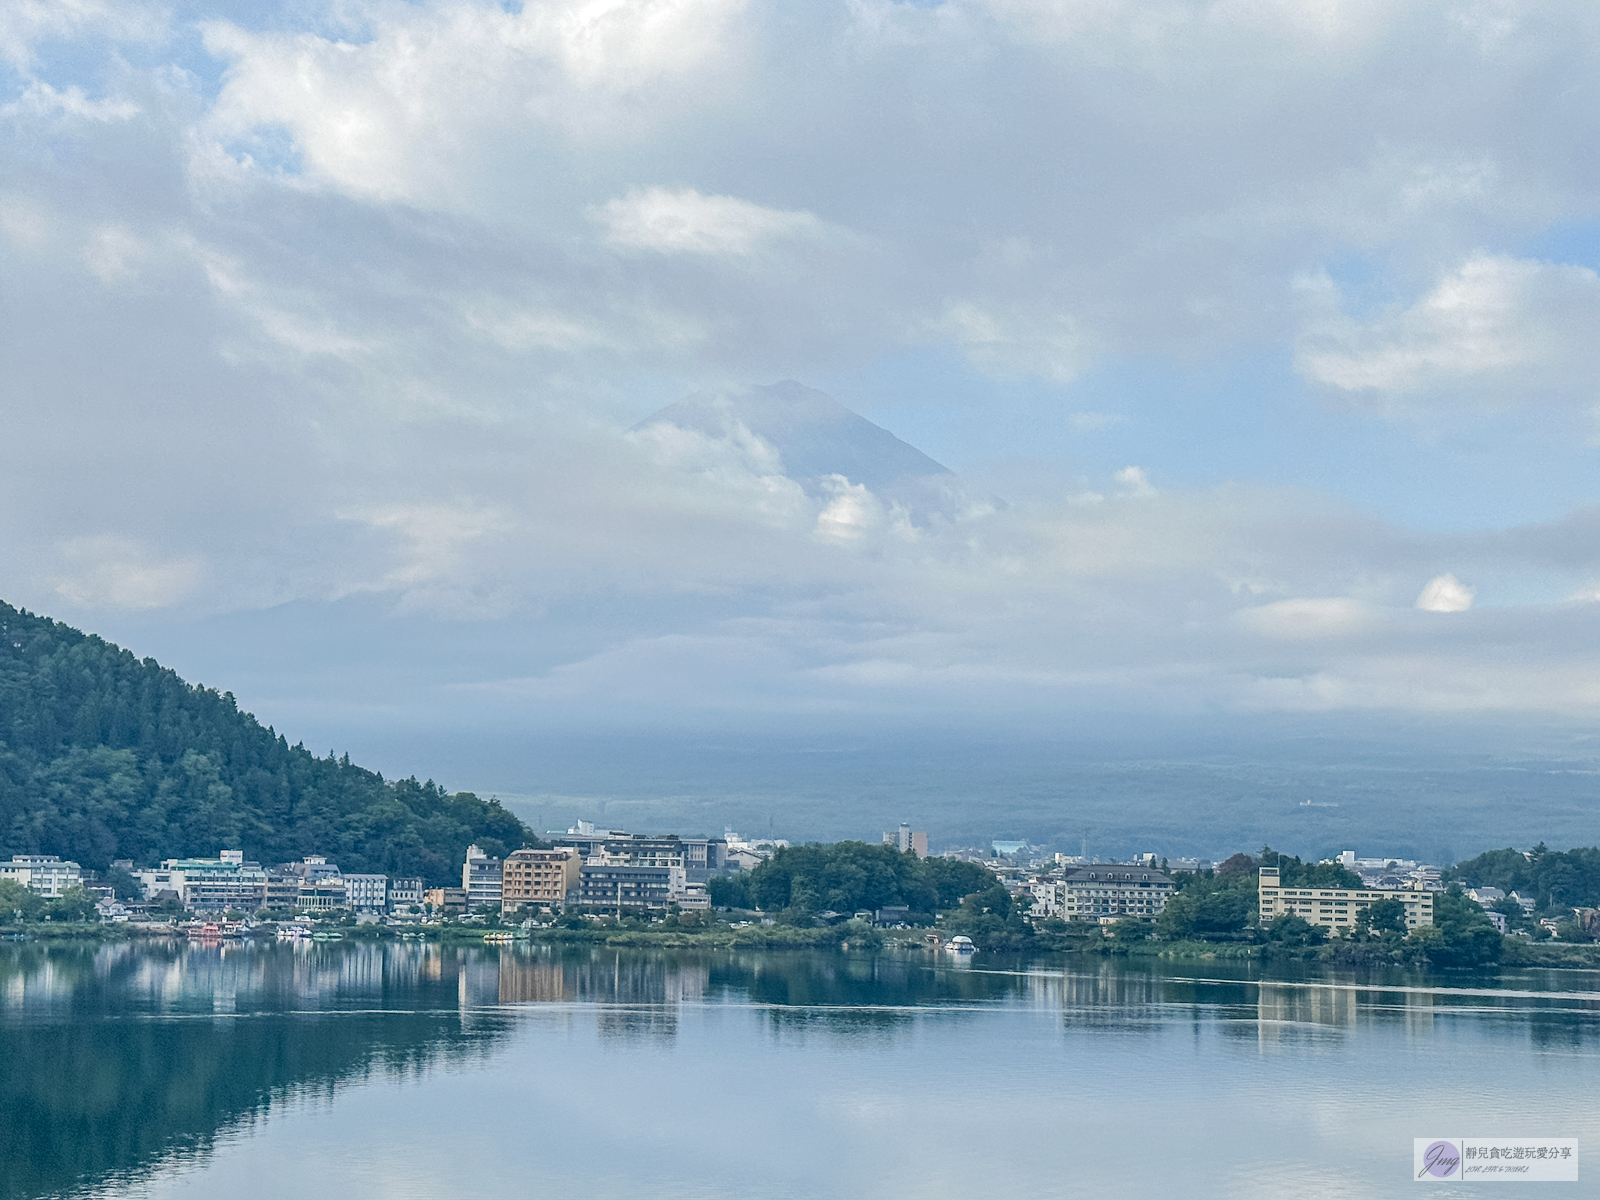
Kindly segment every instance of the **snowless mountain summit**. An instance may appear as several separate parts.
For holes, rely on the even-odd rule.
[[[655,412],[633,428],[640,432],[665,423],[712,438],[732,438],[741,426],[778,451],[785,475],[804,486],[836,474],[886,496],[917,487],[931,476],[953,477],[949,469],[881,427],[860,416],[823,393],[792,380],[720,394],[692,396]]]

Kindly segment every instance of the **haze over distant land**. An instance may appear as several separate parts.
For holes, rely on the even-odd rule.
[[[1393,835],[1482,845],[1549,838],[1595,813],[1583,782],[1600,705],[1599,183],[1591,146],[1600,93],[1573,87],[1600,54],[1600,8],[1588,3],[1029,3],[1016,0],[781,5],[764,0],[230,6],[84,2],[14,7],[0,21],[0,595],[159,658],[296,736],[384,770],[586,805],[719,804],[701,815],[750,821],[795,791],[794,833],[871,832],[927,798],[929,826],[968,836],[1002,821],[1081,838],[1051,797],[1076,796],[1136,844],[1176,825],[1139,808],[1146,793],[1187,797],[1196,827],[1315,853],[1395,821]],[[1299,810],[1320,779],[1389,779],[1394,804]],[[1277,833],[1278,804],[1306,837]]]

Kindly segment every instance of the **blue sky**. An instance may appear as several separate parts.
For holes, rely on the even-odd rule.
[[[511,7],[460,0],[231,6],[74,0],[10,6],[0,18],[0,263],[5,300],[0,596],[151,650],[291,728],[484,720],[523,729],[626,718],[641,725],[740,720],[1046,722],[1061,712],[1312,714],[1591,718],[1599,705],[1600,171],[1592,152],[1600,107],[1589,88],[1600,18],[1588,3],[1159,0],[764,3],[759,0],[554,0]],[[751,430],[629,433],[640,418],[689,394],[726,395],[788,378],[822,390],[953,468],[961,478],[937,519],[922,523],[858,480],[798,481]]]

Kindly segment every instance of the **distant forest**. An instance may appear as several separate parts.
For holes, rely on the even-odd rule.
[[[498,801],[412,779],[390,781],[343,758],[318,758],[239,709],[232,694],[186,683],[176,673],[91,635],[0,602],[0,858],[17,853],[54,853],[100,870],[119,857],[150,864],[167,857],[215,856],[221,848],[242,848],[247,858],[271,864],[318,852],[348,871],[421,876],[435,885],[459,881],[465,848],[474,841],[495,856],[523,845],[544,845]]]

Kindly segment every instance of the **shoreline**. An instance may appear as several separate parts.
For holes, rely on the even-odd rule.
[[[928,952],[920,929],[914,937],[895,937],[900,931],[862,930],[839,927],[809,928],[779,925],[670,930],[597,928],[589,929],[545,928],[515,932],[520,936],[505,940],[506,928],[461,926],[398,927],[366,925],[325,930],[338,936],[321,941],[414,941],[461,945],[561,944],[664,949],[828,949],[850,951]],[[1220,960],[1355,966],[1425,967],[1431,965],[1407,956],[1399,958],[1377,947],[1351,946],[1329,956],[1323,947],[1287,950],[1252,942],[1152,941],[1008,947],[987,951],[991,955],[1023,956],[1029,958],[1082,957],[1199,961]],[[0,926],[0,940],[14,943],[109,942],[151,940],[199,940],[181,928],[129,924],[75,925],[39,923]],[[1531,943],[1507,937],[1500,962],[1485,967],[1600,970],[1600,943]],[[275,940],[274,932],[241,938],[205,939],[207,943]]]

